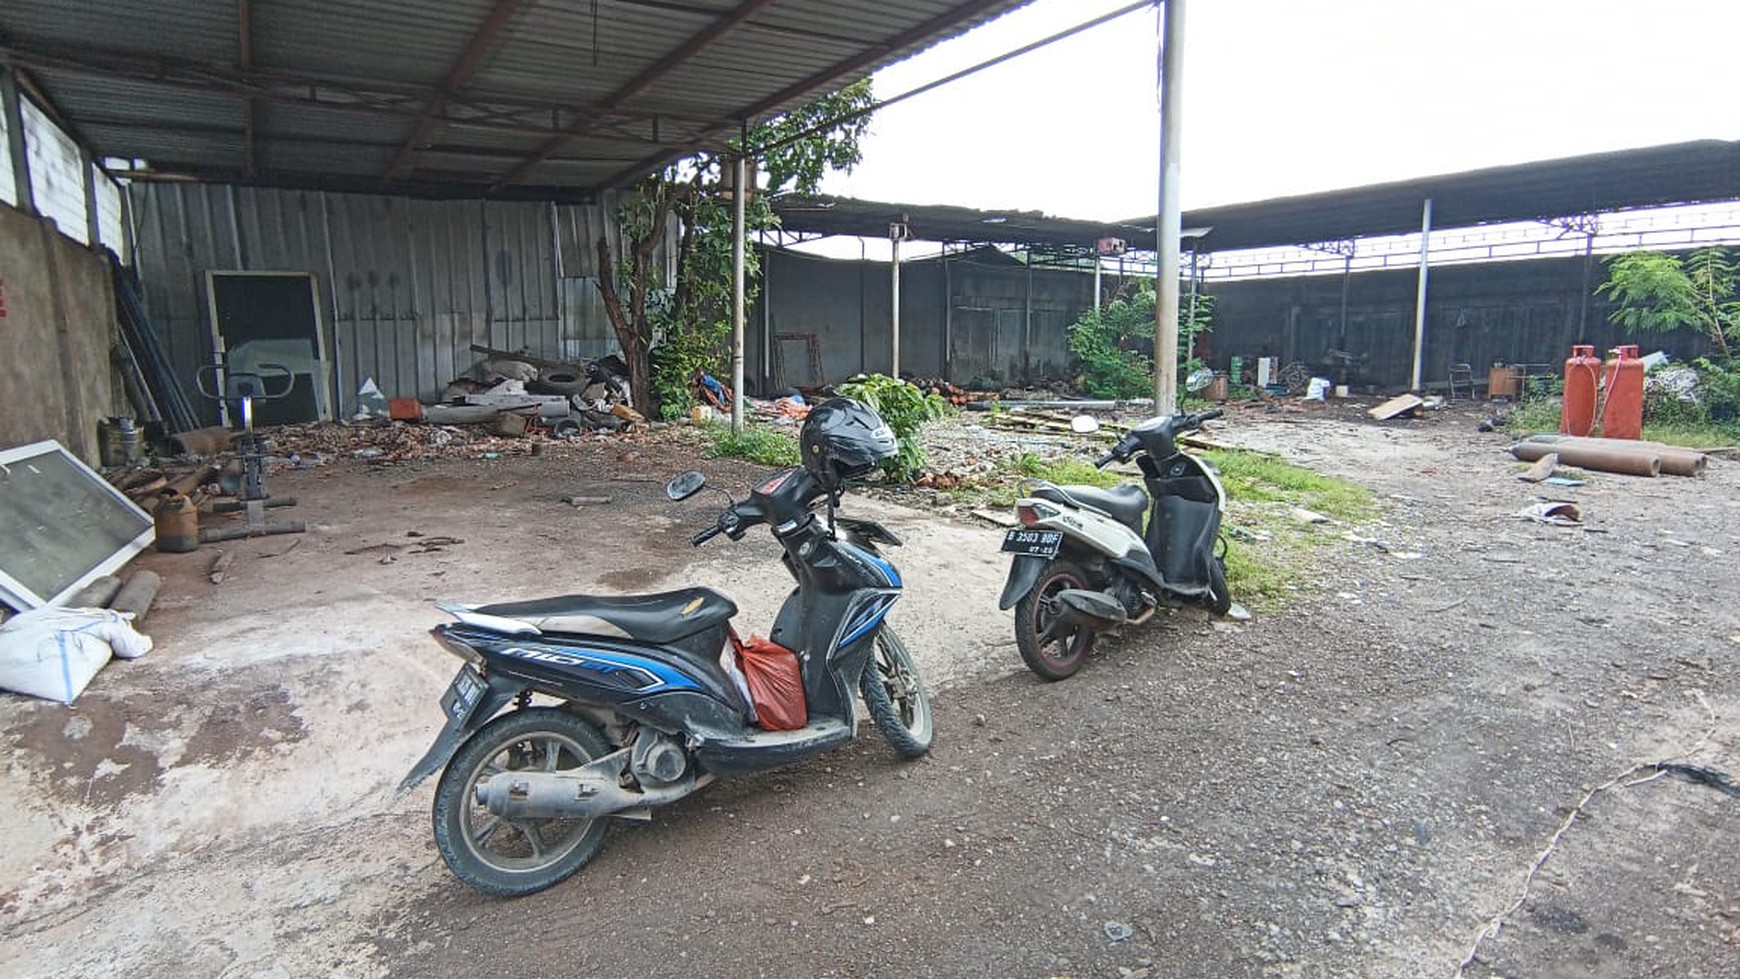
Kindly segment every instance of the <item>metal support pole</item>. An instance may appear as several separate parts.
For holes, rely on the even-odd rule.
[[[1592,250],[1596,232],[1591,230],[1586,233],[1585,251],[1582,272],[1582,286],[1580,298],[1578,334],[1578,341],[1584,341],[1588,339],[1587,325],[1592,273]]]
[[[1419,392],[1422,388],[1422,372],[1429,264],[1429,241],[1432,217],[1432,199],[1425,198],[1422,208],[1422,226],[1417,290],[1413,364],[1411,392]]]
[[[35,205],[25,138],[22,107],[14,73],[10,70],[0,70],[0,111],[4,112],[8,148],[12,162],[16,207],[25,214],[33,217],[39,214]]]
[[[1196,325],[1197,296],[1198,292],[1198,254],[1194,248],[1190,251],[1189,264],[1189,285],[1186,306],[1185,322],[1189,325],[1188,343],[1185,353],[1187,362],[1195,357],[1194,350],[1194,343],[1197,334]]]
[[[732,428],[734,432],[741,432],[744,421],[743,381],[744,377],[744,346],[746,321],[745,298],[745,200],[747,193],[745,156],[739,154],[734,157],[732,258],[733,264],[733,290],[732,311],[733,333],[732,362]]]
[[[941,256],[944,288],[942,375],[944,380],[952,382],[952,343],[953,339],[952,320],[952,287],[951,272],[946,247]]]
[[[1093,308],[1096,313],[1102,309],[1102,284],[1103,258],[1096,252],[1093,259],[1095,263],[1093,288],[1094,292]]]
[[[762,330],[760,368],[760,382],[762,394],[767,396],[774,387],[772,360],[773,333],[771,321],[771,254],[764,248],[760,270],[762,279],[758,298],[762,304]],[[814,379],[820,384],[822,378]]]
[[[890,376],[899,380],[900,345],[900,244],[907,230],[902,222],[889,225],[889,233],[892,247],[891,268],[891,365]]]
[[[1160,158],[1159,205],[1156,231],[1157,241],[1155,359],[1155,414],[1170,414],[1176,409],[1177,367],[1178,280],[1181,225],[1179,181],[1185,10],[1185,0],[1165,0],[1159,47]]]
[[[1351,249],[1344,254],[1344,266],[1341,289],[1340,315],[1337,348],[1345,352],[1348,347],[1348,336],[1347,332],[1349,293],[1351,274],[1351,262],[1354,254]]]

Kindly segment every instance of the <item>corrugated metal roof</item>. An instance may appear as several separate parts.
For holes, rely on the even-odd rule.
[[[741,124],[792,106],[1028,2],[1024,0],[424,0],[56,0],[52,3],[10,4],[0,14],[0,61],[24,69],[99,156],[148,159],[155,167],[208,180],[291,187],[395,191],[438,196],[585,197],[701,143],[721,143]]]
[[[1418,233],[1424,199],[1433,199],[1433,226],[1445,228],[1570,216],[1624,209],[1740,199],[1740,142],[1706,140],[1525,163],[1264,201],[1189,210],[1182,215],[1182,227],[1211,228],[1197,246],[1204,252],[1324,242],[1370,236]],[[1156,218],[1150,216],[1125,222],[1138,227],[1151,248]]]

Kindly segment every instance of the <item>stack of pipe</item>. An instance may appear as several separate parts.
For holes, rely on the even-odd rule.
[[[1550,453],[1556,453],[1564,464],[1597,471],[1652,477],[1660,473],[1682,476],[1699,476],[1707,466],[1707,455],[1697,451],[1648,441],[1542,434],[1532,436],[1512,446],[1513,457],[1523,461],[1535,461]]]

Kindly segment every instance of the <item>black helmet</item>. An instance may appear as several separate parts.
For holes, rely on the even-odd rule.
[[[801,429],[800,442],[803,466],[830,490],[837,489],[843,479],[865,476],[880,463],[896,454],[897,446],[893,433],[874,410],[862,402],[838,396],[813,407]]]

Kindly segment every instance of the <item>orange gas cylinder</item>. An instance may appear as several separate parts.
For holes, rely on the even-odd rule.
[[[1645,367],[1639,356],[1639,348],[1633,344],[1612,349],[1605,366],[1605,401],[1601,415],[1603,436],[1607,438],[1637,440],[1641,435]]]
[[[1576,345],[1570,358],[1565,361],[1564,390],[1559,433],[1577,436],[1588,436],[1594,428],[1597,415],[1597,395],[1602,363],[1596,356],[1592,345]]]

